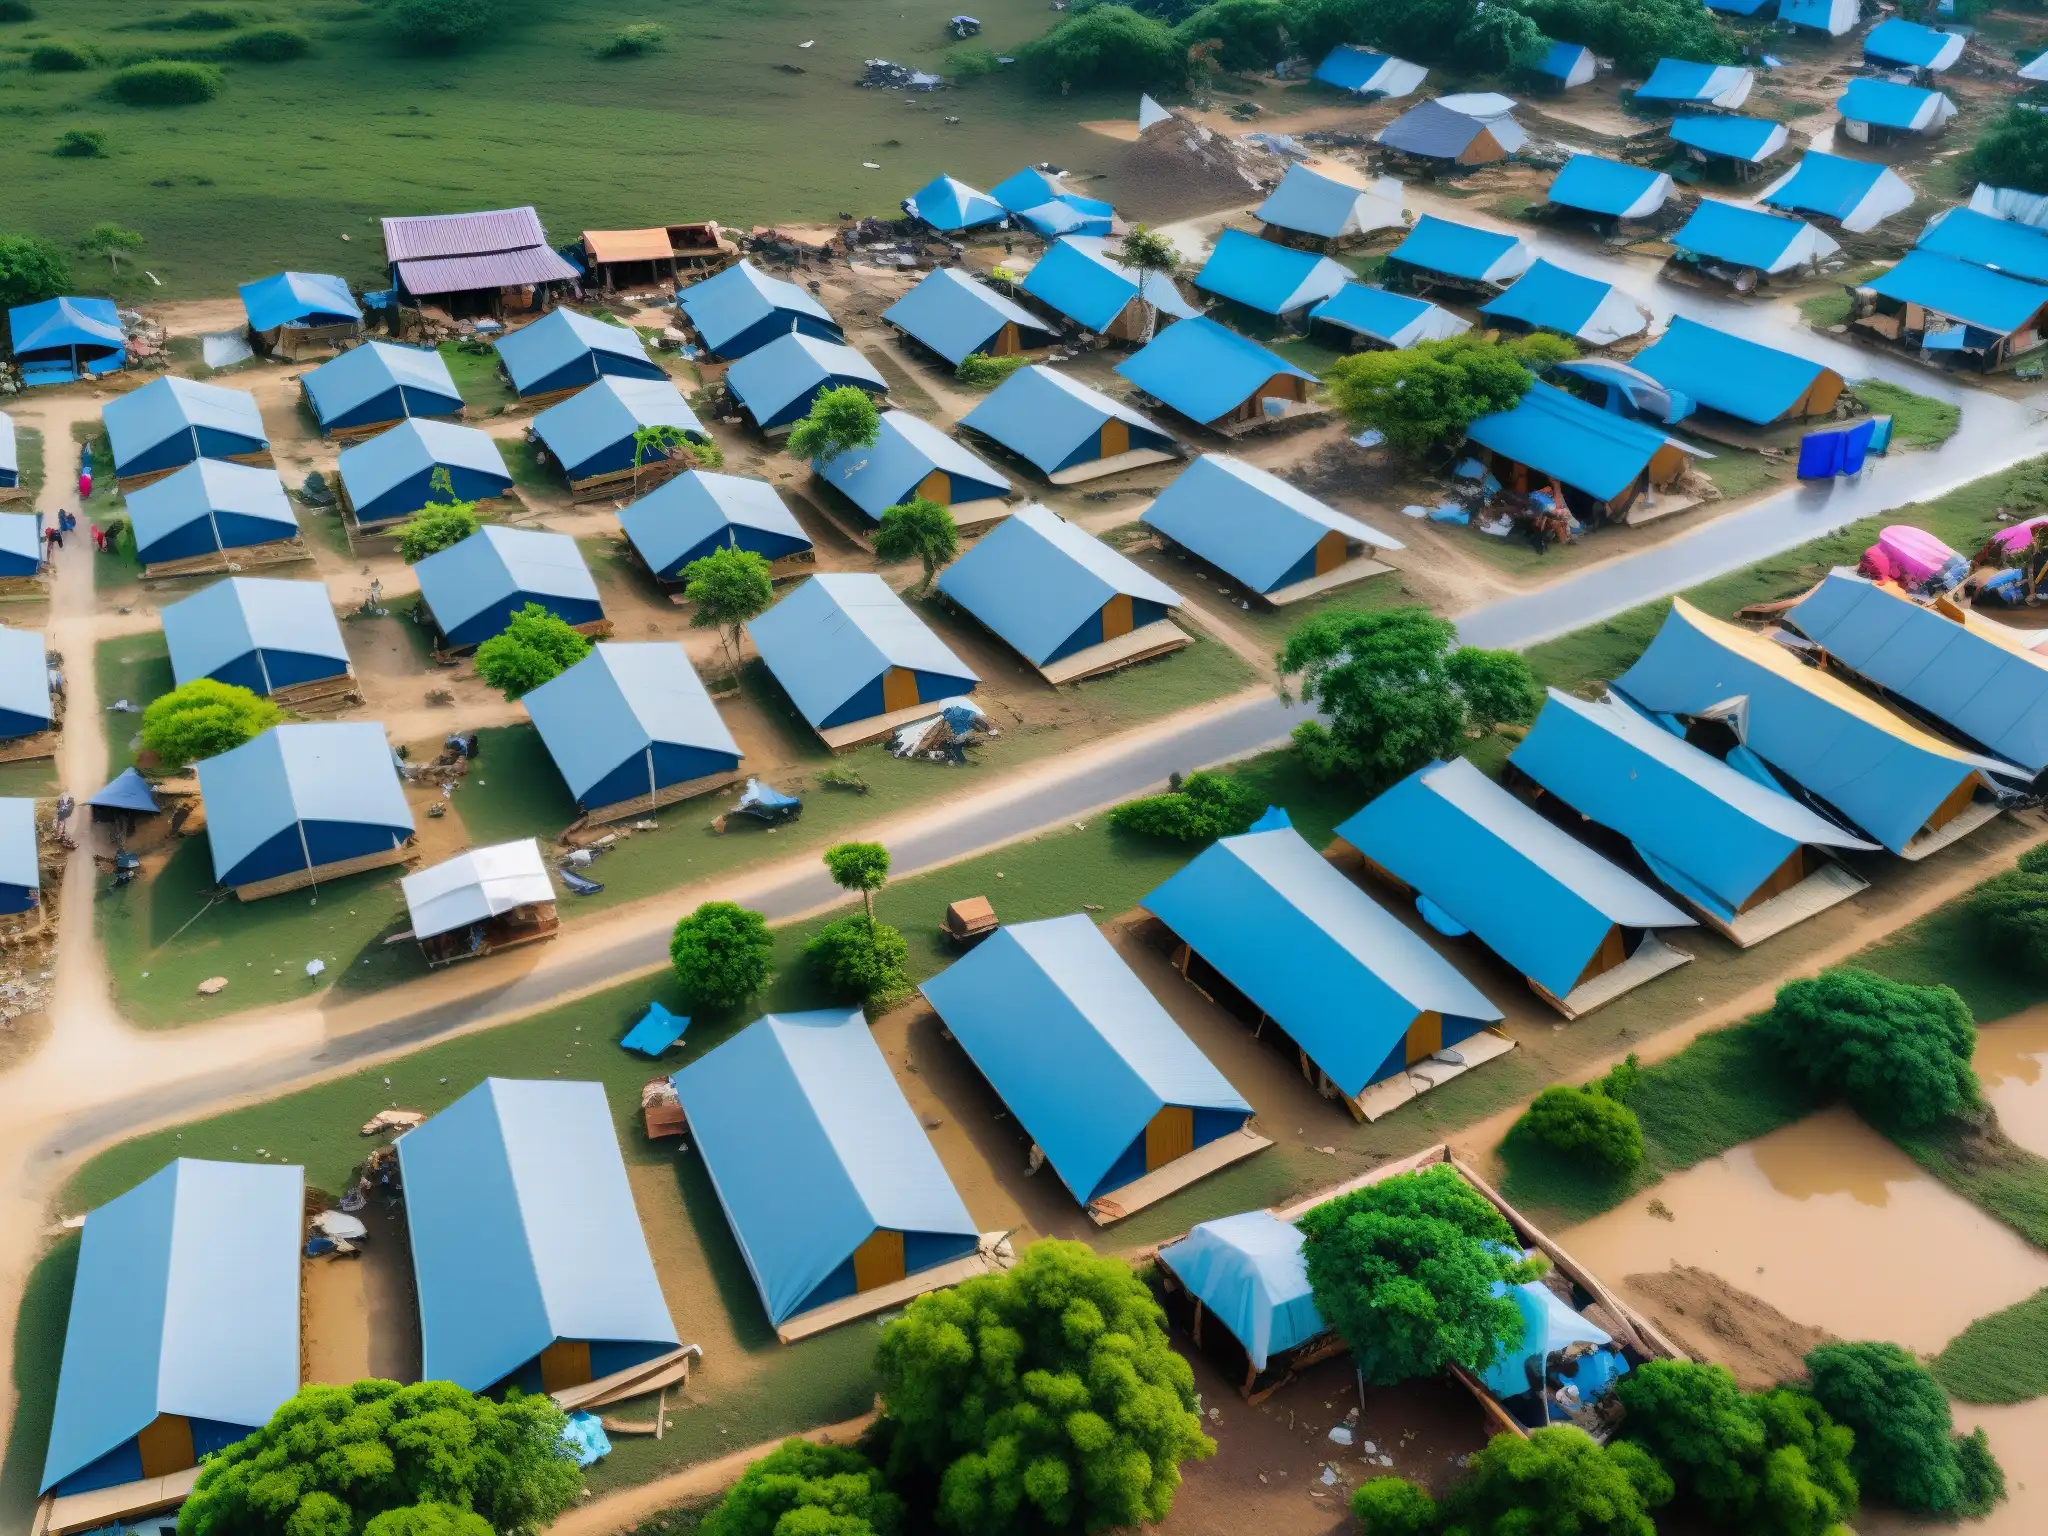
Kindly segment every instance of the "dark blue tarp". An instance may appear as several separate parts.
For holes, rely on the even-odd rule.
[[[1870,450],[1877,423],[1867,417],[1845,428],[1807,434],[1802,437],[1797,473],[1800,479],[1822,479],[1859,473]]]

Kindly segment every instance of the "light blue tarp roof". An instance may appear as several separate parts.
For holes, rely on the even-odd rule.
[[[166,374],[137,390],[111,399],[101,412],[117,469],[161,443],[197,428],[243,437],[254,445],[249,451],[259,451],[268,441],[258,406],[249,393]]]
[[[1746,71],[1736,66],[1715,65],[1671,58],[1659,58],[1649,78],[1634,91],[1637,99],[1688,102],[1711,102],[1737,86]]]
[[[1430,271],[1474,281],[1501,281],[1526,269],[1530,259],[1526,246],[1518,237],[1425,214],[1420,217],[1403,242],[1390,253],[1390,258]]]
[[[1762,194],[1760,200],[1776,208],[1842,220],[1852,216],[1887,174],[1895,175],[1884,165],[1808,150],[1789,179]]]
[[[1864,37],[1864,51],[1866,56],[1930,70],[1947,67],[1960,55],[1964,40],[1960,35],[1937,30],[1892,15],[1879,22]]]
[[[602,1084],[591,1082],[491,1078],[397,1140],[421,1322],[422,1376],[479,1391],[496,1384],[559,1339],[676,1345],[679,1341],[648,1252]]]
[[[1195,421],[1207,424],[1237,408],[1274,377],[1284,375],[1315,382],[1313,375],[1209,318],[1199,316],[1170,325],[1145,347],[1116,366],[1116,371],[1142,390]]]
[[[2000,336],[2026,328],[2048,303],[2048,287],[1921,247],[1907,252],[1902,260],[1866,284],[1880,295],[1904,302],[1917,304]]]
[[[836,323],[818,300],[797,284],[769,275],[745,259],[734,266],[685,289],[677,302],[713,352],[778,311],[802,316],[838,328]]]
[[[1704,405],[1758,425],[1773,422],[1792,409],[1826,370],[1822,365],[1703,325],[1681,316],[1673,316],[1663,337],[1635,357],[1635,366],[1669,388],[1678,390]]]
[[[302,1168],[180,1159],[85,1218],[41,1487],[46,1489],[114,1450],[165,1413],[253,1428],[262,1425],[300,1386],[300,1242],[304,1228]]]
[[[1703,197],[1683,227],[1672,238],[1672,243],[1682,251],[1768,272],[1779,268],[1798,248],[1809,228],[1802,221]]]
[[[1340,44],[1332,49],[1314,71],[1313,78],[1320,82],[1353,91],[1375,90],[1390,66],[1402,66],[1404,61],[1351,44]],[[1404,78],[1413,67],[1409,66],[1398,71]]]
[[[579,376],[586,371],[581,362],[587,358],[590,379],[615,370],[650,377],[661,374],[661,366],[648,356],[640,336],[629,327],[605,322],[560,306],[534,322],[500,336],[494,346],[515,390],[523,395],[545,386],[564,370],[574,367]]]
[[[194,523],[209,523],[222,514],[266,526],[264,537],[227,539],[229,545],[291,538],[299,532],[296,516],[276,469],[200,457],[127,497],[135,544],[146,562],[153,547]],[[208,548],[220,547],[221,541],[210,536],[204,541]]]
[[[41,515],[29,512],[0,512],[0,554],[11,555],[30,564],[40,564],[44,556]],[[11,445],[11,423],[4,415],[0,415],[0,470],[12,468],[8,458]]]
[[[48,722],[53,716],[50,690],[46,638],[42,632],[0,626],[0,714],[16,714],[32,721]]]
[[[35,800],[25,797],[0,797],[0,884],[32,891],[40,890],[41,881],[36,823]]]
[[[323,323],[332,323],[336,318],[361,320],[363,313],[345,281],[335,275],[286,272],[238,286],[251,331],[264,332],[317,317]]]
[[[998,223],[1005,217],[1006,208],[992,196],[949,176],[941,175],[905,199],[902,205],[907,213],[941,231],[952,232]]]
[[[878,438],[871,446],[854,449],[814,467],[819,476],[877,522],[888,508],[905,502],[932,471],[943,470],[952,481],[951,504],[1006,496],[1012,488],[1008,479],[956,440],[922,418],[903,410],[882,413]]]
[[[1640,306],[1609,284],[1538,260],[1504,292],[1480,306],[1482,315],[1516,321],[1532,328],[1550,330],[1596,344],[1613,339],[1610,329],[1633,325],[1629,335],[1648,327]]]
[[[1835,569],[1789,612],[1788,621],[1837,661],[2033,775],[2048,770],[2048,660],[2010,640],[1973,615],[1963,624],[1846,569]]]
[[[1254,213],[1254,217],[1264,223],[1325,238],[1335,238],[1357,227],[1359,203],[1374,201],[1374,195],[1358,187],[1335,181],[1299,163],[1291,165],[1274,189]]]
[[[1221,839],[1140,902],[1296,1040],[1341,1093],[1354,1097],[1362,1091],[1421,1012],[1492,1023],[1502,1012],[1425,942],[1335,869],[1291,827]]]
[[[1643,475],[1666,442],[1664,435],[1638,422],[1584,402],[1563,391],[1537,381],[1512,410],[1478,418],[1467,430],[1468,439],[1606,502],[1624,493]]]
[[[16,430],[11,416],[5,412],[0,412],[0,473],[12,477],[18,473],[19,466]],[[6,483],[11,485],[15,482],[10,478]]]
[[[232,576],[163,607],[161,620],[176,683],[180,686],[211,674],[255,650],[282,651],[330,658],[345,669],[350,659],[326,588],[322,582]]]
[[[1920,250],[1952,257],[2026,280],[2048,283],[2048,233],[2009,219],[1998,218],[1967,207],[1951,208],[1930,221],[1915,247]]]
[[[1535,72],[1558,80],[1568,80],[1579,65],[1592,51],[1583,44],[1564,42],[1552,42],[1544,55],[1533,67]]]
[[[1063,177],[1028,165],[990,188],[989,196],[1010,212],[1019,213],[1039,208],[1050,202],[1068,200],[1079,209],[1108,213],[1112,205],[1102,201],[1078,196],[1067,185]]]
[[[1310,312],[1312,321],[1328,323],[1397,348],[1422,340],[1440,338],[1469,328],[1469,323],[1423,299],[1352,281]]]
[[[416,828],[382,725],[372,722],[320,722],[280,724],[241,746],[197,763],[215,877],[222,880],[247,856],[292,827],[310,822],[334,822],[373,826],[409,836]]]
[[[1314,1303],[1306,1272],[1301,1230],[1262,1209],[1197,1224],[1184,1239],[1162,1246],[1158,1257],[1245,1348],[1255,1369],[1264,1370],[1271,1358],[1303,1344],[1328,1330]]]
[[[771,1321],[780,1324],[876,1230],[950,1234],[972,1242],[979,1232],[898,1085],[858,1008],[764,1016],[671,1078],[691,1130]]]
[[[1116,550],[1036,502],[1020,507],[949,566],[939,578],[938,588],[1035,665],[1042,665],[1112,598],[1119,594],[1178,609],[1180,595]]]
[[[873,572],[846,572],[812,576],[746,627],[760,656],[806,719],[815,726],[893,667],[962,679],[962,693],[979,681],[975,673]]]
[[[1034,265],[1022,284],[1024,292],[1087,329],[1099,332],[1109,327],[1141,291],[1139,275],[1115,262],[1109,241],[1101,237],[1076,235],[1059,238]],[[1170,275],[1152,272],[1143,277],[1142,296],[1163,315],[1184,319],[1200,312],[1183,298]]]
[[[1205,454],[1196,459],[1147,509],[1141,520],[1257,592],[1270,591],[1331,529],[1378,549],[1401,550],[1401,542],[1321,502],[1269,472],[1229,455]]]
[[[1045,322],[988,285],[954,268],[936,268],[915,287],[881,316],[956,366],[972,353],[984,350],[1007,323],[1019,326],[1025,348],[1050,343],[1054,334]]]
[[[1641,217],[1661,206],[1671,190],[1668,175],[1645,167],[1626,164],[1582,153],[1573,155],[1553,180],[1546,196],[1551,203],[1613,217]]]
[[[1674,119],[1668,134],[1673,140],[1713,154],[1749,161],[1762,160],[1783,146],[1788,136],[1784,125],[1768,120],[1736,116],[1711,115],[1707,116],[1681,116]]]
[[[1136,410],[1044,364],[1017,369],[961,421],[961,425],[985,434],[1049,475],[1099,434],[1104,422],[1114,419],[1143,432],[1165,439],[1170,435]]]
[[[809,546],[810,538],[770,483],[763,480],[695,469],[670,480],[619,513],[621,527],[653,571],[666,570],[676,559],[728,528],[745,527],[780,535]]]
[[[679,641],[597,643],[582,660],[525,695],[522,701],[569,788],[578,801],[625,762],[663,744],[740,756],[739,748]]]
[[[18,353],[75,346],[125,348],[125,338],[114,301],[105,298],[59,297],[9,310],[9,330],[12,349]]]
[[[1612,1336],[1569,1306],[1540,1279],[1510,1288],[1496,1281],[1494,1288],[1495,1295],[1510,1294],[1523,1320],[1523,1335],[1518,1345],[1508,1350],[1479,1377],[1486,1388],[1497,1397],[1512,1397],[1529,1391],[1528,1362],[1544,1367],[1549,1355],[1574,1343],[1606,1345]]]
[[[115,779],[86,800],[89,806],[149,814],[159,813],[161,809],[147,780],[131,765],[123,770]]]
[[[485,524],[463,540],[420,561],[415,567],[421,592],[445,634],[478,614],[502,605],[515,594],[601,603],[600,594],[573,536],[566,534]]]
[[[1378,796],[1335,830],[1352,847],[1431,901],[1519,970],[1561,999],[1571,992],[1613,926],[1642,929],[1693,925],[1695,920],[1461,759],[1427,765]]]
[[[612,445],[631,440],[639,428],[670,426],[701,442],[709,439],[706,430],[672,380],[607,375],[572,396],[536,414],[531,428],[569,473]]]
[[[481,429],[429,419],[409,419],[366,440],[340,450],[338,470],[356,507],[368,506],[405,481],[437,466],[466,469],[498,478],[509,487],[512,478],[496,441]]]
[[[1223,230],[1196,280],[1198,287],[1268,315],[1288,315],[1331,296],[1353,278],[1351,270],[1324,256],[1287,247],[1241,230]]]
[[[1931,104],[1941,99],[1941,93],[1869,77],[1852,78],[1836,105],[1842,118],[1900,130],[1912,130],[1927,116]]]
[[[340,353],[303,376],[302,384],[319,420],[332,421],[394,389],[404,391],[407,414],[427,415],[458,414],[464,403],[444,358],[436,350],[373,340]]]
[[[851,346],[823,341],[802,333],[789,333],[776,338],[733,363],[726,376],[728,389],[759,423],[775,423],[779,415],[813,389],[836,382],[864,384],[877,394],[886,393],[886,382],[870,362]]]

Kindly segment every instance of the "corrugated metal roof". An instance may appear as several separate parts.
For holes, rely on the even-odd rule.
[[[866,385],[875,393],[886,393],[886,381],[868,360],[851,346],[826,342],[801,333],[784,334],[735,362],[726,374],[727,389],[760,423],[769,424],[811,390],[823,385]]]
[[[104,298],[60,297],[8,310],[11,347],[15,353],[74,346],[125,348],[125,338],[114,301]]]
[[[601,264],[647,261],[666,261],[676,255],[667,227],[631,230],[584,231],[582,237],[591,260]]]
[[[1007,323],[1019,326],[1025,348],[1048,344],[1056,338],[1049,325],[991,287],[954,268],[938,268],[884,312],[882,318],[956,365],[973,353],[984,350]]]
[[[25,797],[0,797],[0,884],[18,887],[32,891],[39,890],[41,883],[35,800]]]
[[[337,469],[356,507],[366,506],[410,478],[435,467],[460,468],[495,477],[507,488],[513,481],[496,441],[480,429],[428,419],[408,419],[376,436],[341,450]]]
[[[300,1241],[304,1229],[302,1168],[181,1159],[86,1216],[79,1252],[41,1486],[45,1490],[119,1447],[165,1413],[255,1429],[300,1388]]]
[[[2002,336],[2027,328],[2048,303],[2048,287],[1919,247],[1865,285],[1880,295],[1929,308],[1936,312]]]
[[[1134,409],[1047,366],[1032,365],[1017,370],[961,420],[961,426],[981,432],[1027,460],[1049,476],[1098,435],[1104,422],[1114,419],[1163,441],[1161,448],[1173,447],[1171,436]]]
[[[1668,134],[1674,141],[1712,154],[1754,162],[1763,160],[1783,148],[1789,133],[1783,124],[1767,120],[1733,116],[1678,116],[1672,123]]]
[[[397,264],[396,269],[408,294],[430,298],[445,294],[505,287],[515,287],[576,280],[581,274],[550,248],[538,247],[490,255],[466,256],[430,261],[410,261]]]
[[[341,353],[302,376],[301,382],[319,420],[330,422],[393,389],[403,391],[406,414],[435,415],[460,413],[464,403],[444,358],[436,350],[372,340]]]
[[[1101,1193],[1104,1179],[1161,1108],[1169,1105],[1251,1114],[1251,1107],[1158,1002],[1086,915],[1004,926],[920,988],[950,1031],[1074,1195],[1084,1205]]]
[[[1751,71],[1733,65],[1714,65],[1670,58],[1660,58],[1646,82],[1635,89],[1635,97],[1640,100],[1714,104],[1731,110],[1744,104],[1755,79]]]
[[[1635,366],[1669,388],[1680,390],[1700,403],[1746,421],[1764,425],[1786,414],[1826,370],[1822,365],[1675,315],[1663,336],[1635,357]]]
[[[1223,230],[1195,282],[1205,290],[1270,315],[1287,315],[1333,295],[1351,279],[1351,271],[1329,258],[1283,246],[1240,230]]]
[[[1852,79],[1836,105],[1841,118],[1899,130],[1918,130],[1932,127],[1953,117],[1956,112],[1955,104],[1942,93],[1868,77]]]
[[[1550,330],[1596,345],[1604,345],[1649,329],[1650,313],[1634,299],[1609,284],[1565,270],[1539,258],[1514,284],[1481,307],[1481,313],[1493,318],[1514,320],[1533,328]]]
[[[947,175],[940,175],[902,201],[905,211],[940,231],[951,232],[998,223],[1005,217],[1006,210],[994,197]]]
[[[730,526],[748,527],[780,535],[809,547],[809,537],[769,482],[708,471],[691,471],[669,481],[618,514],[621,527],[653,571],[664,571],[679,557]]]
[[[1199,316],[1170,325],[1142,349],[1116,366],[1116,371],[1145,392],[1197,422],[1208,423],[1236,409],[1273,378],[1284,375],[1315,382],[1315,376],[1210,319]]]
[[[1759,201],[1776,208],[1836,219],[1850,232],[1865,232],[1887,216],[1906,210],[1916,194],[1894,171],[1882,165],[1846,159],[1817,151],[1807,151],[1797,166],[1759,194]]]
[[[892,667],[960,679],[965,694],[979,679],[876,573],[848,572],[812,576],[746,627],[762,659],[804,716],[814,727]]]
[[[1893,15],[1881,21],[1866,34],[1863,46],[1866,57],[1891,61],[1936,72],[1951,67],[1961,55],[1965,40],[1960,34],[1936,30]]]
[[[1527,244],[1516,236],[1423,214],[1401,244],[1390,253],[1389,259],[1467,280],[1506,283],[1529,269],[1536,256]]]
[[[525,905],[553,903],[557,897],[536,839],[528,839],[471,849],[440,863],[405,876],[401,882],[414,937],[422,940],[498,916]]]
[[[492,1077],[398,1141],[421,1324],[422,1376],[479,1391],[494,1385],[559,1339],[669,1345],[680,1342],[648,1253],[603,1086],[594,1082],[512,1080]]]
[[[633,438],[638,429],[671,425],[698,441],[708,440],[708,433],[671,379],[606,376],[567,399],[536,414],[531,429],[571,475],[594,455]]]
[[[942,469],[950,478],[952,504],[1005,496],[1012,488],[1009,479],[928,421],[904,411],[892,410],[882,414],[877,440],[870,446],[853,449],[815,467],[817,474],[878,522],[885,510],[909,500],[930,472]]]
[[[1625,492],[1643,475],[1666,442],[1663,434],[1637,422],[1594,406],[1538,381],[1513,409],[1479,418],[1468,429],[1469,440],[1606,502]]]
[[[1175,609],[1181,605],[1179,595],[1117,551],[1043,506],[1031,502],[1019,508],[942,572],[937,587],[1035,665],[1042,665],[1114,596],[1122,594]]]
[[[2048,232],[2009,219],[1994,217],[1972,208],[1950,208],[1933,217],[1916,243],[1916,249],[1952,257],[2026,280],[2048,283]]]
[[[1308,1279],[1300,1229],[1265,1210],[1257,1210],[1197,1224],[1184,1238],[1162,1246],[1158,1258],[1245,1348],[1255,1369],[1264,1370],[1271,1358],[1323,1334],[1327,1327],[1317,1310]]]
[[[1840,249],[1835,241],[1799,220],[1778,216],[1753,207],[1733,205],[1704,197],[1681,229],[1671,239],[1679,251],[1773,274],[1807,264]]]
[[[771,1321],[781,1324],[877,1229],[953,1235],[972,1244],[978,1231],[884,1059],[859,1008],[764,1016],[672,1077],[689,1126]]]
[[[382,827],[409,836],[416,828],[382,725],[372,722],[284,723],[229,751],[196,764],[216,880],[222,879],[257,848],[292,827],[305,822],[337,822]]]
[[[535,210],[531,205],[495,211],[387,217],[381,221],[387,256],[393,262],[504,252],[535,245],[546,246],[549,240]]]
[[[345,281],[338,276],[287,271],[258,281],[241,284],[239,290],[251,330],[261,332],[317,317],[330,324],[334,317],[362,319],[362,311]]]
[[[590,379],[610,373],[665,380],[665,370],[649,356],[639,335],[629,327],[607,323],[567,308],[557,308],[533,323],[507,333],[496,339],[495,348],[515,390],[522,394],[542,388],[566,387],[555,376],[586,361]]]
[[[166,374],[139,389],[109,400],[101,413],[117,468],[166,440],[197,428],[237,435],[250,441],[252,453],[268,445],[267,433],[254,397],[248,393]]]
[[[458,543],[425,558],[414,567],[421,591],[444,633],[521,593],[540,599],[553,598],[601,603],[601,597],[574,538],[567,534],[486,524]]]
[[[1184,319],[1200,312],[1185,300],[1169,274],[1145,273],[1141,288],[1138,274],[1115,261],[1108,241],[1098,236],[1072,235],[1057,239],[1032,268],[1023,281],[1023,291],[1087,329],[1100,332],[1112,324],[1133,299],[1141,295],[1163,315]]]
[[[1265,224],[1330,239],[1403,224],[1403,197],[1401,183],[1393,177],[1381,177],[1371,191],[1339,182],[1298,163],[1291,166],[1253,216]]]
[[[48,722],[53,716],[47,659],[47,641],[43,632],[0,626],[0,712],[21,715],[33,721]]]
[[[819,301],[797,284],[767,274],[747,259],[684,290],[678,304],[714,354],[751,328],[779,312],[831,326],[836,333],[839,327]]]
[[[345,669],[350,659],[324,583],[232,576],[163,607],[160,616],[176,684],[180,685],[208,676],[255,650],[283,651],[329,658]]]
[[[188,526],[228,514],[260,524],[267,530],[262,539],[229,539],[226,544],[262,542],[293,537],[299,532],[295,514],[276,469],[203,458],[187,464],[163,478],[130,493],[127,499],[135,542],[143,560],[149,560],[152,547]],[[218,547],[222,541],[210,538],[209,547]]]
[[[1673,190],[1669,174],[1581,153],[1572,155],[1551,183],[1546,197],[1550,203],[1614,217],[1641,218],[1661,208]]]
[[[679,641],[596,644],[585,658],[523,697],[523,704],[574,796],[578,799],[629,760],[663,744],[741,756],[739,748]]]
[[[1311,321],[1334,325],[1399,349],[1427,340],[1442,339],[1470,330],[1472,323],[1427,301],[1353,281],[1311,311]]]
[[[1141,520],[1257,592],[1268,591],[1304,558],[1325,534],[1333,530],[1380,550],[1401,550],[1403,543],[1321,502],[1269,472],[1226,454],[1205,454],[1196,459],[1144,512]]]

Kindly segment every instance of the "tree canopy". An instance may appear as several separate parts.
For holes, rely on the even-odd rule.
[[[1795,1073],[1820,1092],[1838,1095],[1876,1125],[1901,1130],[1922,1130],[1973,1109],[1979,1102],[1978,1081],[1971,1065],[1977,1034],[1970,1008],[1953,988],[1901,982],[1845,966],[1784,984],[1763,1021],[1764,1037]]]
[[[1632,1108],[1602,1092],[1596,1084],[1573,1087],[1552,1084],[1540,1093],[1514,1125],[1515,1132],[1566,1157],[1615,1175],[1631,1172],[1643,1163],[1644,1147],[1640,1121]]]
[[[143,711],[140,733],[144,749],[154,754],[164,769],[176,769],[241,746],[283,719],[277,705],[246,688],[200,677],[154,699]]]
[[[882,843],[854,841],[828,847],[821,857],[834,883],[842,889],[861,894],[869,923],[874,921],[873,895],[886,885],[890,867],[890,854]]]
[[[773,599],[771,564],[759,553],[728,546],[690,563],[684,570],[684,598],[693,605],[690,623],[695,627],[714,627],[733,670],[738,671],[744,625],[766,611]]]
[[[140,250],[146,242],[140,233],[112,221],[102,221],[92,226],[79,240],[80,251],[88,255],[104,256],[108,259],[114,272],[118,275],[120,258]]]
[[[1865,1494],[1912,1512],[1950,1517],[1983,1515],[2004,1494],[2004,1477],[1980,1430],[1970,1437],[1954,1436],[1948,1395],[1920,1360],[1893,1343],[1841,1342],[1819,1346],[1805,1357],[1812,1395],[1828,1414],[1855,1434],[1851,1463]]]
[[[1364,1483],[1353,1495],[1352,1508],[1368,1536],[1434,1536],[1443,1531],[1461,1536],[1657,1536],[1651,1513],[1674,1496],[1673,1480],[1645,1450],[1624,1441],[1603,1447],[1578,1427],[1561,1425],[1536,1429],[1527,1437],[1501,1433],[1471,1459],[1464,1476],[1451,1486],[1440,1503],[1404,1479],[1383,1476]]]
[[[815,464],[826,462],[842,454],[875,443],[880,432],[880,414],[869,392],[856,386],[840,386],[822,391],[815,399],[807,415],[795,424],[786,441],[786,450],[795,458]]]
[[[62,295],[71,287],[71,276],[64,252],[53,242],[36,235],[0,233],[0,308],[11,308],[36,303]]]
[[[737,1482],[697,1528],[698,1536],[896,1536],[905,1521],[902,1500],[889,1490],[879,1470],[854,1449],[791,1438],[764,1458],[749,1464]]]
[[[1976,177],[1982,182],[2035,194],[2048,193],[2048,117],[2016,102],[1994,119],[1979,136],[1972,151],[1972,164]]]
[[[393,27],[409,41],[424,47],[444,49],[480,38],[500,20],[500,9],[495,0],[396,0],[386,13]]]
[[[433,554],[450,547],[475,533],[480,525],[472,502],[434,502],[422,508],[394,531],[400,557],[408,564],[415,564]]]
[[[1236,776],[1223,771],[1201,770],[1182,778],[1176,775],[1172,789],[1167,793],[1142,797],[1114,807],[1109,814],[1110,826],[1119,831],[1179,842],[1203,842],[1246,831],[1262,810],[1263,797]]]
[[[367,1379],[348,1386],[308,1386],[278,1408],[266,1426],[205,1460],[179,1518],[179,1536],[432,1536],[527,1536],[546,1527],[573,1502],[582,1486],[582,1474],[562,1440],[565,1416],[545,1395],[515,1395],[500,1403],[441,1381],[407,1385]]]
[[[1183,1461],[1213,1455],[1216,1445],[1201,1431],[1192,1368],[1169,1344],[1164,1315],[1144,1283],[1122,1259],[1098,1255],[1081,1242],[1044,1240],[1027,1247],[1014,1268],[920,1297],[883,1328],[876,1360],[883,1416],[879,1426],[892,1477],[935,1481],[934,1521],[959,1536],[999,1536],[1011,1531],[1084,1530],[1157,1522],[1170,1510]]]
[[[500,690],[507,700],[516,700],[569,668],[589,654],[592,643],[566,621],[536,603],[528,603],[510,617],[504,630],[480,643],[475,654],[476,673],[488,684]]]
[[[804,955],[821,970],[836,994],[874,1010],[885,1009],[908,996],[912,988],[907,971],[908,945],[901,931],[890,924],[876,922],[871,916],[848,915],[828,923],[807,942]]]
[[[774,944],[763,914],[730,902],[715,901],[705,903],[676,923],[670,942],[671,965],[686,996],[695,1003],[714,1008],[735,1008],[764,988],[770,978]]]
[[[2025,850],[2018,858],[2016,867],[1979,886],[1968,899],[1971,912],[1983,926],[1985,940],[2000,953],[2010,957],[2038,978],[2048,978],[2048,843]]]
[[[1473,332],[1400,349],[1358,352],[1337,360],[1325,376],[1334,400],[1354,428],[1379,430],[1394,451],[1413,460],[1453,447],[1478,418],[1514,408],[1534,381],[1534,370],[1579,355],[1576,346],[1564,338],[1541,332],[1522,337],[1498,338]]]
[[[876,556],[889,561],[916,559],[921,562],[923,572],[918,591],[928,590],[939,568],[952,559],[959,548],[958,528],[949,508],[918,496],[884,510],[873,539]]]
[[[1100,4],[1084,10],[1071,11],[1042,36],[1016,49],[1019,68],[1038,88],[1062,94],[1100,88],[1173,89],[1187,78],[1187,51],[1169,25],[1119,4]]]

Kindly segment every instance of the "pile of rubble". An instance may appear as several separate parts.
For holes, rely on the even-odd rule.
[[[917,70],[883,59],[870,59],[865,62],[864,72],[856,83],[862,88],[930,91],[944,87],[946,83],[942,76],[929,72]]]
[[[1267,191],[1286,173],[1287,160],[1264,146],[1236,140],[1175,113],[1147,129],[1124,150],[1114,176],[1122,212],[1156,222],[1195,216],[1222,206],[1250,201]]]

